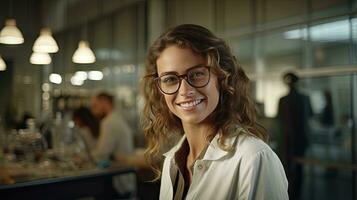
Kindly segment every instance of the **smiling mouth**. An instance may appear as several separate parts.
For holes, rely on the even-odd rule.
[[[186,102],[178,104],[179,106],[185,109],[190,109],[196,106],[202,102],[204,100],[202,99],[197,99],[199,100],[189,101],[191,102]]]

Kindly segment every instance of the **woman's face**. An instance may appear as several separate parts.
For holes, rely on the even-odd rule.
[[[180,87],[176,93],[169,95],[163,94],[167,105],[172,113],[181,119],[183,124],[192,124],[209,123],[208,116],[216,109],[219,99],[219,92],[217,80],[217,77],[214,73],[210,72],[210,80],[206,86],[200,88],[196,88],[188,84],[187,79],[182,79]],[[187,73],[187,71],[197,66],[209,66],[208,60],[201,56],[195,53],[190,48],[181,48],[175,45],[173,45],[168,47],[164,50],[156,61],[158,74],[160,77],[164,74],[171,74],[182,75]]]

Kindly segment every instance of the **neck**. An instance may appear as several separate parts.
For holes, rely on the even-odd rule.
[[[183,126],[187,139],[190,149],[189,154],[188,156],[194,159],[196,159],[202,151],[207,143],[207,136],[212,133],[212,127],[210,126],[201,125],[197,126],[197,125],[184,124]]]

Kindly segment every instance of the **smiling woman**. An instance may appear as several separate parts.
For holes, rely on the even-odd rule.
[[[150,48],[147,59],[146,73],[142,84],[143,94],[146,100],[144,110],[144,131],[149,143],[147,153],[151,159],[158,155],[166,142],[167,138],[174,134],[183,135],[181,140],[166,154],[161,179],[160,199],[288,199],[286,177],[280,160],[265,142],[267,138],[265,130],[256,121],[254,104],[250,96],[249,86],[250,82],[243,70],[237,63],[229,48],[224,41],[218,38],[205,28],[197,25],[185,24],[170,29],[159,37]],[[153,166],[160,177],[159,167]]]

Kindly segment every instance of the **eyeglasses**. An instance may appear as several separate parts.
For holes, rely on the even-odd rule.
[[[180,75],[174,74],[176,73],[165,74],[159,77],[155,78],[155,80],[159,89],[165,94],[170,95],[176,93],[179,89],[181,85],[182,79],[185,79],[190,86],[197,88],[201,88],[205,86],[209,83],[210,77],[210,67],[206,66],[199,66],[188,69],[186,74]]]

